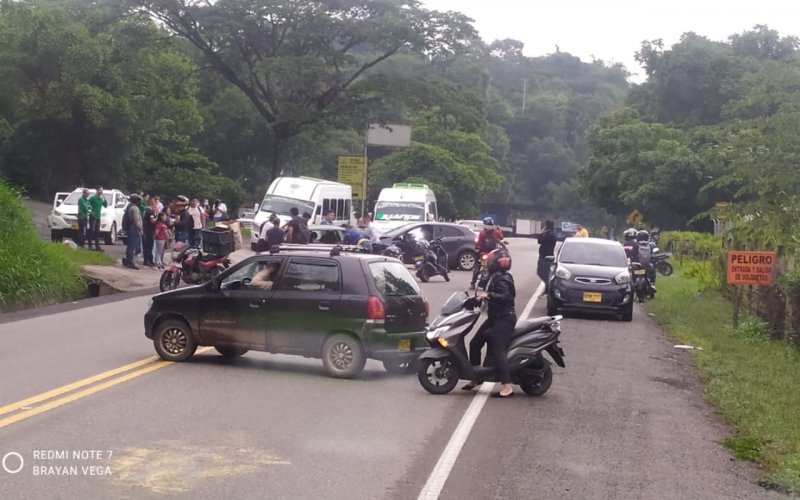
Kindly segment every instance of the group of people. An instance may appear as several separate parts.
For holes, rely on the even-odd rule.
[[[158,196],[151,196],[145,193],[138,192],[131,195],[123,219],[122,229],[127,233],[126,255],[122,262],[125,267],[136,270],[135,256],[143,255],[143,266],[163,270],[165,266],[164,259],[166,250],[170,247],[172,242],[199,246],[202,241],[202,230],[210,224],[227,220],[227,206],[218,198],[212,206],[206,199],[203,205],[197,198],[189,199],[184,196],[178,196],[172,204],[165,206]]]
[[[292,207],[290,211],[291,219],[283,225],[278,215],[272,214],[267,223],[261,227],[256,251],[266,251],[283,243],[300,244],[310,244],[314,243],[333,244],[338,243],[333,233],[323,235],[319,241],[313,241],[312,235],[309,229],[309,224],[312,217],[310,213],[306,212],[301,215],[296,207]],[[358,220],[356,228],[350,225],[342,225],[345,231],[342,243],[349,245],[360,245],[367,251],[371,252],[373,244],[380,243],[380,231],[372,223],[371,217],[365,216]],[[324,216],[321,225],[332,225],[335,218],[335,212],[329,210]]]
[[[627,256],[630,261],[639,263],[647,272],[647,276],[654,293],[656,292],[655,284],[657,274],[651,259],[652,255],[652,251],[655,245],[650,241],[650,235],[648,231],[629,228],[623,233],[624,241],[623,245]]]
[[[75,242],[79,247],[86,248],[88,243],[88,250],[101,251],[100,242],[100,232],[102,209],[107,207],[107,202],[103,194],[103,187],[97,187],[95,195],[90,196],[90,190],[85,188],[83,189],[81,198],[78,201],[78,234]],[[94,240],[94,248],[91,247]]]

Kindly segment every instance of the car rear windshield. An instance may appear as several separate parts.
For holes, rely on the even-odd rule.
[[[577,241],[568,241],[563,247],[560,255],[559,262],[565,264],[571,264],[592,265],[608,267],[627,267],[627,263],[625,253],[621,246],[600,244],[585,243]]]
[[[398,262],[373,262],[368,265],[377,288],[380,293],[385,296],[417,296],[421,295],[421,290],[413,277],[404,266],[404,265]]]

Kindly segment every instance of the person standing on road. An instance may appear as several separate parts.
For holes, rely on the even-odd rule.
[[[321,225],[333,225],[333,222],[335,218],[335,214],[333,210],[330,210],[326,212],[324,217],[322,221],[321,220]]]
[[[169,237],[168,230],[168,215],[164,212],[158,213],[158,217],[154,227],[154,236],[155,248],[154,263],[156,268],[162,270],[164,269],[164,257]]]
[[[138,270],[139,268],[135,265],[134,258],[136,251],[140,246],[143,230],[141,214],[140,208],[141,198],[137,193],[130,196],[130,203],[126,209],[127,221],[123,226],[127,233],[127,237],[126,256],[123,260],[123,265],[128,268]]]
[[[83,189],[81,198],[78,201],[78,226],[77,245],[84,248],[90,222],[90,217],[92,206],[89,200],[89,195],[90,193],[88,189]]]
[[[380,230],[372,223],[372,219],[369,215],[365,215],[362,219],[365,227],[364,233],[369,239],[371,244],[376,244],[380,243]]]
[[[144,214],[143,223],[143,240],[142,244],[143,250],[143,265],[149,267],[155,267],[154,254],[154,239],[156,219],[156,204],[155,200],[150,200]]]
[[[589,234],[587,230],[580,223],[578,224],[577,225],[577,231],[574,236],[577,237],[589,238]]]
[[[500,391],[492,394],[492,397],[506,398],[513,396],[513,390],[507,356],[507,350],[517,319],[515,308],[516,291],[513,277],[510,273],[511,265],[511,258],[509,252],[503,249],[499,249],[490,253],[486,263],[490,276],[486,294],[477,296],[478,302],[488,301],[488,318],[481,326],[476,337],[481,336],[481,340],[477,343],[474,338],[470,345],[470,361],[473,366],[480,366],[481,350],[488,337],[496,368],[499,374],[502,387]],[[464,391],[473,389],[483,382],[473,381],[463,387]]]
[[[292,219],[286,224],[286,241],[295,244],[308,244],[308,227],[305,219],[299,216],[299,210],[295,207],[291,207],[290,212]],[[304,232],[306,233],[304,237]]]
[[[554,256],[554,251],[557,241],[554,226],[554,221],[548,219],[545,223],[545,228],[538,237],[539,251],[539,257],[537,267],[537,274],[544,284],[544,291],[540,298],[548,298],[550,282],[549,284],[551,264],[546,259]]]
[[[278,216],[274,216],[270,218],[269,222],[263,225],[259,236],[258,247],[258,251],[269,251],[273,246],[278,246],[283,242],[285,234],[284,230],[280,226],[281,221]]]
[[[228,209],[225,203],[219,198],[215,200],[214,206],[212,210],[213,214],[213,219],[214,223],[219,223],[228,218]]]
[[[201,246],[202,231],[205,226],[205,210],[198,206],[199,202],[198,198],[193,198],[187,211],[188,218],[187,222],[187,226],[189,230],[188,235],[188,241],[190,245],[197,246]]]
[[[93,239],[95,243],[94,251],[102,251],[100,245],[100,232],[102,209],[108,205],[103,195],[103,187],[98,187],[96,190],[96,194],[88,200],[91,206],[90,223],[89,228],[88,247],[91,248],[92,244]]]

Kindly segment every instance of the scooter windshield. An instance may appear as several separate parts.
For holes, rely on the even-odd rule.
[[[442,307],[440,313],[442,316],[446,316],[454,314],[462,310],[463,304],[466,299],[466,295],[463,291],[461,292],[454,292],[448,299]]]

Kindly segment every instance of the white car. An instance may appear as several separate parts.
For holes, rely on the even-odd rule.
[[[77,235],[78,227],[77,215],[78,211],[78,201],[82,194],[83,188],[78,188],[70,193],[61,192],[55,194],[53,210],[48,217],[48,225],[51,231],[51,239],[55,242],[60,241],[66,237],[74,239]],[[104,191],[103,195],[108,206],[102,209],[100,233],[106,245],[112,245],[116,242],[118,234],[122,227],[122,220],[128,201],[128,197],[119,190],[109,189]],[[90,196],[95,194],[97,190],[91,189]]]

